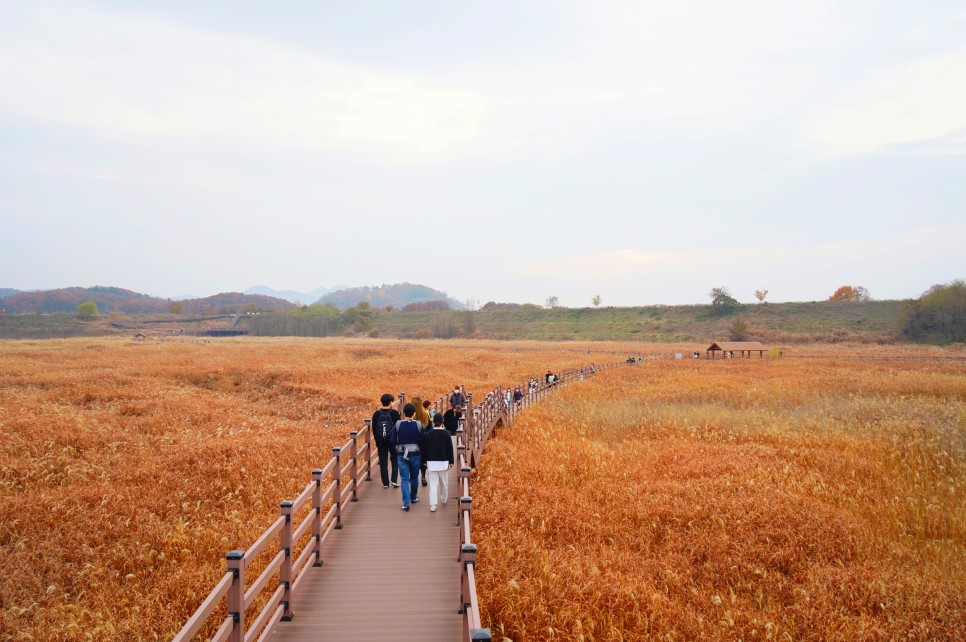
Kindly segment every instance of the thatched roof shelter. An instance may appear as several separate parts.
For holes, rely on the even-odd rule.
[[[745,357],[751,357],[753,353],[757,352],[759,357],[763,357],[763,353],[768,349],[759,342],[722,342],[718,341],[711,344],[706,350],[708,354],[709,358],[715,358],[717,352],[722,352],[725,358],[738,356]]]

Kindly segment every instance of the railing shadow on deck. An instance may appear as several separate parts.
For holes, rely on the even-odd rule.
[[[346,505],[358,501],[359,480],[371,481],[372,469],[379,461],[373,445],[371,420],[367,419],[360,431],[351,431],[349,441],[332,449],[333,456],[323,467],[312,471],[311,480],[294,500],[280,502],[280,515],[248,549],[230,551],[226,556],[226,572],[171,642],[188,642],[209,625],[209,620],[226,599],[226,615],[210,639],[215,642],[264,642],[278,622],[292,620],[291,599],[312,567],[322,567],[321,546],[335,531],[341,529]],[[458,557],[461,579],[461,592],[458,612],[463,615],[463,641],[491,641],[491,633],[481,625],[475,576],[477,548],[472,539],[471,518],[473,473],[487,440],[498,426],[509,426],[520,412],[559,387],[625,363],[612,362],[564,372],[555,383],[523,384],[519,388],[528,390],[521,400],[507,402],[504,389],[500,387],[487,394],[482,403],[474,407],[472,393],[466,394],[467,407],[457,432],[458,488],[460,494],[457,522],[460,532]],[[271,550],[278,551],[247,589],[246,571],[259,556]],[[279,584],[252,619],[247,616],[275,575]],[[296,515],[311,499],[311,508],[299,524],[295,525]],[[445,407],[447,396],[440,396],[434,407],[441,411]],[[399,393],[399,410],[405,405],[406,393]],[[277,541],[277,549],[269,549],[272,541]]]

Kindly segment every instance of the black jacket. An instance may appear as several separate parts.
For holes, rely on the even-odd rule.
[[[381,408],[373,413],[372,422],[372,433],[378,447],[380,445],[386,448],[391,447],[390,439],[386,439],[384,442],[378,438],[378,425],[377,423],[381,415],[383,415],[384,409]],[[399,411],[389,408],[390,422],[390,433],[396,422],[400,420]]]
[[[421,447],[422,455],[423,460],[427,462],[432,461],[446,461],[452,465],[454,462],[454,453],[451,435],[447,431],[440,428],[435,428],[427,432],[426,438]]]
[[[463,413],[457,413],[451,408],[444,413],[443,420],[443,424],[447,431],[452,434],[456,433],[458,429],[458,421],[463,415]]]

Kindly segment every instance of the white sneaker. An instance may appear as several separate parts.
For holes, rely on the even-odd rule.
[[[434,512],[437,510],[437,506],[436,505],[432,505],[431,507],[430,505],[430,512]]]

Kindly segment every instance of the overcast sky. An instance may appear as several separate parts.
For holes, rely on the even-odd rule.
[[[932,284],[966,277],[966,4],[962,0],[914,2],[757,0],[638,2],[522,0],[384,2],[124,0],[77,2],[0,1],[0,286],[22,289],[114,285],[158,296],[205,295],[260,285],[305,291],[336,284],[369,285],[407,281],[433,286],[456,298],[541,303],[552,294],[565,306],[587,306],[595,293],[611,305],[707,302],[710,288],[727,285],[738,300],[752,303],[755,289],[768,289],[771,301],[823,300],[842,284],[864,285],[875,299],[915,297]]]

